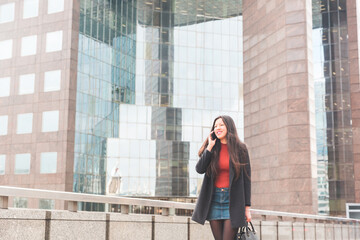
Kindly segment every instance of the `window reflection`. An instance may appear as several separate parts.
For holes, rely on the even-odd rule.
[[[48,112],[43,112],[42,117],[42,132],[54,132],[59,130],[59,111],[46,111]]]
[[[0,175],[4,175],[5,173],[5,167],[6,155],[0,155]]]
[[[0,56],[0,60],[3,60],[12,58],[12,50],[13,40],[3,40],[5,41],[0,41],[0,52],[1,52]]]
[[[4,4],[0,5],[0,24],[3,23],[10,22],[14,21],[15,3],[6,3],[8,4]]]
[[[354,194],[351,188],[354,182],[353,177],[348,178],[353,175],[353,167],[345,165],[345,162],[352,161],[352,143],[350,103],[349,96],[350,93],[348,73],[348,47],[346,1],[330,1],[322,0],[320,1],[313,1],[313,28],[314,76],[315,84],[317,143],[318,155],[318,172],[319,212],[322,214],[343,214],[341,209],[337,207],[341,201],[353,201]],[[323,35],[320,40],[319,34]]]
[[[36,17],[38,16],[39,6],[39,0],[24,0],[23,3],[23,18],[25,19],[29,18]]]
[[[0,136],[7,135],[8,131],[8,116],[6,115],[4,116],[0,116]]]
[[[34,93],[35,78],[35,74],[28,74],[24,75],[20,75],[19,80],[19,95],[30,94]]]
[[[57,169],[57,152],[45,152],[41,153],[41,160],[40,169],[40,173],[56,173]]]
[[[5,78],[0,78],[0,87],[1,85],[0,92],[0,97],[6,97],[10,95],[10,77],[3,77]]]
[[[33,113],[26,113],[24,114],[18,114],[17,117],[17,129],[16,133],[19,134],[25,134],[32,133],[32,127],[33,117]]]
[[[15,169],[14,173],[17,174],[29,174],[30,172],[30,165],[31,155],[30,153],[26,153],[24,154],[16,154],[15,157]]]

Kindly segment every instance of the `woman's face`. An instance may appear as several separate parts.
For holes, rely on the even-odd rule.
[[[222,118],[220,118],[216,120],[214,126],[214,133],[216,134],[217,138],[221,140],[225,140],[226,139],[227,131],[226,125],[224,123]]]

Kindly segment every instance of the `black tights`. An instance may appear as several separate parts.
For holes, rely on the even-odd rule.
[[[238,229],[233,229],[231,226],[231,222],[228,218],[227,220],[211,220],[210,223],[211,229],[215,240],[234,240],[235,238],[236,232],[237,234]]]

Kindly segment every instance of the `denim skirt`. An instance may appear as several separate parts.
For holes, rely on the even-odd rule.
[[[213,193],[209,212],[207,218],[207,220],[215,220],[226,219],[230,219],[229,208],[229,188],[215,188]]]

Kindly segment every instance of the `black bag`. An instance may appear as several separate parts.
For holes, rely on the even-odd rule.
[[[248,224],[245,226],[240,228],[238,233],[237,234],[235,239],[238,240],[258,240],[257,234],[254,228],[252,223],[250,222],[249,222],[251,227],[248,226]]]

